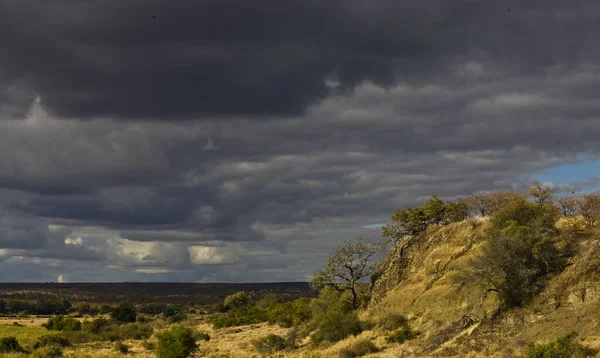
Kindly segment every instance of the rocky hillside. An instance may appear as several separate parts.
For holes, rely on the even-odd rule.
[[[399,313],[406,316],[414,330],[421,332],[418,338],[402,345],[403,352],[395,352],[394,356],[442,357],[446,356],[467,357],[510,357],[523,351],[528,342],[546,342],[576,330],[582,342],[592,347],[600,348],[600,241],[595,234],[580,235],[576,237],[565,232],[561,243],[568,254],[568,263],[564,270],[545,279],[542,290],[528,303],[522,307],[503,309],[499,300],[493,292],[484,295],[484,290],[480,286],[466,278],[464,274],[469,260],[477,255],[486,241],[486,228],[490,222],[481,218],[472,218],[462,222],[428,229],[423,233],[400,241],[391,250],[382,274],[373,287],[372,299],[364,317],[376,320],[395,313]]]

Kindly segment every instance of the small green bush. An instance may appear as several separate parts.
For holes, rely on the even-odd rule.
[[[310,306],[311,298],[303,297],[290,302],[282,303],[276,303],[266,308],[267,321],[270,324],[276,324],[287,328],[300,325],[308,321],[312,317]]]
[[[221,328],[245,325],[254,324],[267,321],[267,315],[266,311],[261,309],[258,307],[250,305],[240,306],[218,315],[212,318],[211,322],[215,328]]]
[[[355,311],[344,313],[341,311],[332,309],[319,318],[316,331],[311,336],[311,340],[316,343],[319,343],[324,341],[335,342],[342,340],[351,335],[355,336],[362,332],[362,327]]]
[[[80,321],[74,318],[62,316],[58,315],[60,316],[55,316],[48,319],[48,321],[44,324],[42,326],[49,330],[64,331],[80,331],[82,326]]]
[[[114,309],[111,313],[111,318],[118,322],[124,323],[128,323],[135,322],[137,314],[134,306],[130,302],[125,301],[125,302],[120,303],[118,307]]]
[[[524,356],[517,356],[517,358],[580,358],[593,357],[596,355],[597,351],[576,341],[577,334],[576,332],[572,332],[562,337],[561,337],[556,340],[546,344],[540,344],[538,345],[531,343]]]
[[[19,343],[17,339],[13,336],[9,336],[9,337],[0,338],[0,353],[23,353],[27,352],[23,348]]]
[[[208,333],[201,331],[198,331],[194,332],[194,339],[197,341],[203,340],[204,341],[210,341],[210,336]]]
[[[146,323],[130,323],[119,325],[113,322],[103,319],[99,319],[83,323],[83,328],[81,332],[66,332],[62,335],[68,333],[67,337],[71,339],[74,342],[80,343],[92,341],[115,341],[131,339],[135,340],[139,340],[147,338],[151,336],[153,332],[153,327]]]
[[[386,342],[391,343],[397,343],[401,344],[405,342],[406,341],[411,340],[417,337],[420,333],[413,331],[408,327],[404,327],[394,332],[389,334],[386,338]]]
[[[227,296],[224,301],[224,306],[230,309],[246,305],[250,303],[250,298],[246,292],[242,291],[241,291],[234,294]]]
[[[66,338],[62,336],[55,334],[50,335],[45,335],[38,338],[34,345],[34,349],[38,349],[42,347],[54,346],[63,347],[69,347],[73,344]]]
[[[365,339],[356,343],[350,347],[340,350],[338,356],[340,358],[350,358],[361,357],[368,354],[377,352],[380,350],[369,340]]]
[[[57,346],[51,346],[47,347],[44,347],[34,352],[33,356],[36,358],[54,358],[63,357],[63,352],[61,347]]]
[[[270,335],[256,339],[252,343],[256,351],[263,357],[270,356],[279,351],[286,349],[286,340],[282,337],[274,334],[270,334]]]
[[[157,334],[158,342],[156,353],[156,358],[186,358],[188,357],[198,350],[198,346],[195,341],[194,336],[194,332],[190,329],[186,327],[178,325],[174,325],[171,330]]]
[[[115,345],[115,350],[123,354],[128,354],[129,352],[130,346],[120,341],[117,341]]]

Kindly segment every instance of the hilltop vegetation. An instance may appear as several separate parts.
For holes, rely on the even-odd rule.
[[[311,285],[319,294],[309,297],[240,291],[211,304],[124,300],[117,305],[103,305],[81,302],[73,305],[63,298],[26,300],[20,299],[0,300],[0,312],[18,322],[0,325],[0,351],[13,357],[116,357],[125,355],[162,358],[213,357],[586,357],[597,354],[600,343],[600,193],[555,198],[550,188],[535,182],[526,195],[505,191],[475,193],[454,202],[446,202],[434,195],[422,205],[398,210],[383,229],[382,241],[372,242],[355,237],[335,249],[324,268],[315,272]],[[383,262],[373,260],[381,250],[389,250]],[[41,319],[35,315],[53,315]]]

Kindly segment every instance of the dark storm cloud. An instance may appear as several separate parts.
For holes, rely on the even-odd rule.
[[[64,117],[157,118],[167,120],[207,115],[229,116],[298,115],[306,112],[307,106],[336,93],[352,90],[357,84],[368,80],[388,87],[401,80],[419,83],[444,73],[447,67],[471,55],[494,57],[502,65],[523,72],[537,71],[546,65],[561,63],[568,65],[597,54],[594,38],[598,35],[597,17],[600,7],[593,2],[573,1],[484,3],[477,1],[438,0],[426,3],[390,1],[326,0],[317,1],[263,0],[246,4],[231,0],[179,1],[175,7],[171,1],[73,1],[47,3],[4,1],[0,7],[0,31],[3,45],[0,50],[0,84],[5,93],[0,96],[5,113],[13,113],[35,94],[42,96],[51,112]],[[326,85],[327,78],[338,84],[335,89]]]
[[[132,2],[114,1],[34,3],[9,0],[0,4],[0,221],[0,280],[85,280],[248,281],[305,280],[324,262],[333,247],[354,235],[379,240],[381,230],[364,226],[385,222],[397,208],[423,203],[432,193],[449,200],[476,190],[503,188],[525,191],[531,174],[561,164],[574,162],[583,154],[590,159],[599,158],[600,110],[596,95],[600,85],[600,59],[596,48],[598,7],[594,2],[538,1],[488,4],[474,1],[438,1],[421,4],[392,1],[264,1],[247,5],[232,1]],[[555,185],[562,192],[595,187],[597,177],[586,182]],[[255,121],[256,116],[269,116],[269,120]]]

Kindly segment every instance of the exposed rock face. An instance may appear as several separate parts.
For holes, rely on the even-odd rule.
[[[403,346],[417,356],[509,356],[523,349],[529,341],[548,341],[576,330],[588,345],[600,347],[600,241],[595,234],[569,240],[570,263],[562,272],[546,279],[543,290],[525,307],[501,310],[498,299],[492,294],[484,297],[482,288],[465,281],[463,274],[470,259],[477,255],[485,241],[487,221],[483,219],[475,219],[442,227],[430,228],[423,234],[402,240],[392,247],[380,277],[373,286],[371,302],[365,315],[380,318],[391,313],[400,313],[407,317],[412,328],[421,332],[419,338]]]

